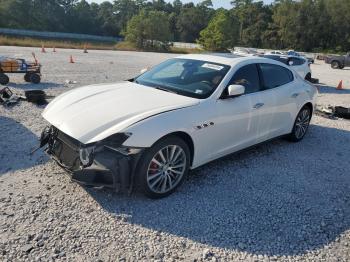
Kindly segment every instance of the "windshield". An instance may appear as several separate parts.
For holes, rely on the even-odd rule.
[[[213,93],[229,70],[230,66],[221,64],[198,60],[184,59],[171,59],[164,62],[153,68],[147,72],[134,79],[136,83],[170,92],[176,93],[180,95],[203,99],[208,97]]]

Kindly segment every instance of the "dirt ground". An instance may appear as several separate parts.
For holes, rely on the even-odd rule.
[[[259,146],[245,152],[220,159],[191,172],[181,188],[170,197],[156,201],[137,194],[131,196],[119,195],[110,191],[82,187],[71,181],[42,151],[30,156],[29,152],[38,145],[37,139],[46,124],[41,115],[44,106],[37,106],[23,101],[11,108],[0,107],[0,261],[180,261],[350,261],[350,121],[343,119],[330,119],[314,115],[308,134],[302,142],[294,144],[281,139]],[[155,53],[106,51],[89,51],[88,55],[79,50],[65,50],[59,49],[55,52],[40,53],[40,49],[12,47],[0,47],[0,55],[16,55],[29,59],[34,50],[43,66],[43,79],[40,85],[25,84],[22,75],[11,75],[9,87],[18,94],[33,88],[45,90],[48,94],[55,96],[72,88],[90,84],[114,82],[130,78],[138,74],[142,68],[151,66],[176,55]],[[320,80],[318,105],[342,105],[350,107],[350,68],[333,70],[321,60],[311,66],[313,76]],[[336,90],[339,80],[343,80],[344,90]],[[71,54],[76,63],[68,63]]]

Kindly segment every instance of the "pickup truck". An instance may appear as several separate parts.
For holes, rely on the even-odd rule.
[[[342,56],[328,56],[325,58],[325,62],[328,64],[331,64],[331,67],[334,69],[342,69],[347,66],[350,66],[350,53],[349,51],[346,55]]]

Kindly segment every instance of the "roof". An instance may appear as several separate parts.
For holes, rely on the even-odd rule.
[[[222,64],[232,66],[236,65],[238,63],[249,60],[254,60],[254,62],[266,62],[267,60],[276,62],[277,61],[273,60],[256,56],[241,56],[228,53],[214,53],[210,54],[190,54],[177,57],[177,58],[188,59],[201,60],[209,62]]]

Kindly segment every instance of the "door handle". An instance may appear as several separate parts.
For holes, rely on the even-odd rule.
[[[256,109],[258,109],[262,107],[263,105],[264,107],[264,103],[258,103],[256,104],[255,104],[253,108]]]
[[[298,97],[299,95],[299,93],[294,93],[294,95],[293,93],[291,97],[294,98]]]

